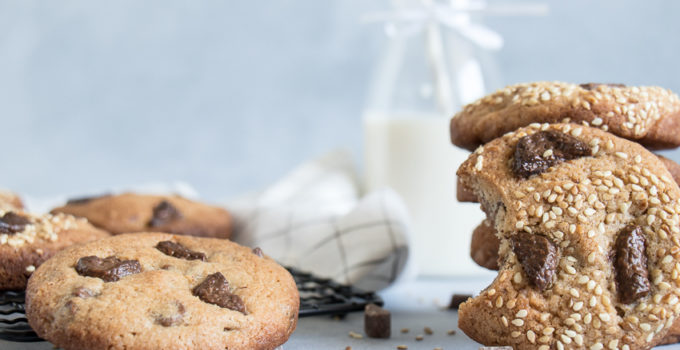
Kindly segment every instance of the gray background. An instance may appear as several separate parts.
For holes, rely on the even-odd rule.
[[[273,181],[302,161],[340,147],[348,150],[361,162],[361,113],[377,59],[386,42],[380,26],[363,24],[359,17],[368,12],[389,8],[387,0],[209,1],[4,1],[0,2],[0,129],[2,144],[0,186],[35,195],[76,194],[154,181],[183,180],[192,183],[206,198],[221,198],[257,189]],[[659,85],[680,91],[680,78],[676,72],[680,43],[679,1],[571,1],[551,0],[551,14],[543,18],[488,18],[486,24],[505,35],[506,45],[496,56],[504,84],[535,80],[588,81]],[[678,160],[680,153],[668,153]]]

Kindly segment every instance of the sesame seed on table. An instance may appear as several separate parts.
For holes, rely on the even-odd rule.
[[[395,349],[400,345],[405,345],[409,349],[436,349],[477,350],[482,346],[467,337],[457,326],[457,313],[452,310],[445,310],[449,299],[453,293],[476,293],[490,283],[496,275],[493,271],[477,277],[441,278],[420,279],[396,286],[380,293],[386,303],[386,308],[392,312],[392,335],[390,339],[373,339],[363,336],[360,340],[349,336],[350,331],[363,335],[363,316],[362,312],[349,314],[343,320],[325,316],[300,319],[296,330],[288,342],[281,347],[286,350],[341,349],[363,350],[378,349]],[[54,350],[49,343],[14,343],[0,340],[0,350]],[[600,315],[587,314],[585,319],[575,312],[571,317],[575,326],[578,322],[591,323],[600,321]],[[531,331],[525,335],[530,339],[537,339],[552,334],[555,330],[549,326],[538,333]],[[654,348],[660,350],[680,350],[680,344]],[[497,295],[496,306],[506,304],[501,295]],[[514,315],[519,320],[527,316],[519,309]],[[429,327],[433,334],[429,335],[425,334],[424,327]],[[419,341],[415,339],[422,332],[423,340]],[[515,308],[514,300],[510,300],[510,305]],[[507,320],[509,326],[512,320]],[[401,331],[408,328],[408,332]],[[608,349],[605,345],[602,349]]]

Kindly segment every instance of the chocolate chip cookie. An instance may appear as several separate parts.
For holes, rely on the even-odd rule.
[[[498,249],[500,242],[493,229],[493,225],[488,220],[484,220],[472,233],[472,242],[470,246],[470,255],[475,262],[480,266],[484,267],[491,270],[498,270]],[[680,165],[672,160],[663,156],[657,155],[661,161],[672,175],[675,182],[680,185]],[[459,178],[458,180],[458,190],[465,193],[464,198],[466,202],[477,202],[477,198],[472,190],[463,187]]]
[[[494,270],[498,270],[498,249],[501,242],[496,235],[492,224],[486,219],[473,232],[471,242],[471,257],[477,264],[488,269]],[[673,177],[674,181],[680,185],[680,165],[672,160],[662,156],[656,155],[662,162]],[[467,202],[478,202],[472,190],[464,189],[459,179],[458,184],[458,189],[462,188],[467,197]]]
[[[274,261],[250,249],[226,240],[156,233],[138,233],[121,235],[65,249],[39,267],[30,279],[27,289],[26,313],[30,324],[39,336],[64,349],[115,349],[138,350],[165,349],[203,350],[210,349],[273,349],[285,342],[296,327],[299,304],[299,296],[293,277]]]
[[[35,215],[20,211],[4,211],[0,208],[0,290],[23,290],[31,273],[41,264],[60,250],[70,245],[107,237],[109,234],[88,224],[85,219],[78,219],[70,215],[63,214],[49,215]]]
[[[614,348],[625,350],[646,349],[661,342],[680,313],[680,189],[662,162],[640,145],[595,128],[573,124],[532,124],[495,140],[477,149],[458,170],[463,185],[473,190],[500,237],[500,266],[498,278],[478,296],[461,305],[459,312],[459,327],[472,338],[487,345],[512,345],[515,349]]]
[[[204,237],[229,238],[232,230],[232,220],[230,214],[224,209],[189,200],[178,196],[161,196],[127,193],[123,194],[81,198],[70,200],[66,205],[53,209],[52,213],[64,213],[87,218],[92,224],[113,234],[151,231]]]
[[[533,123],[557,123],[569,121],[579,124],[585,123],[603,129],[621,137],[636,141],[651,149],[665,149],[679,147],[680,141],[680,99],[671,91],[658,87],[627,87],[620,84],[573,84],[558,82],[535,82],[509,86],[470,104],[452,118],[450,126],[451,140],[455,145],[471,150],[504,134]]]

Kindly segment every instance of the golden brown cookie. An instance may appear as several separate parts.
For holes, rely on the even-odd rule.
[[[30,324],[39,336],[64,349],[115,350],[141,350],[164,349],[205,350],[273,349],[285,342],[296,327],[300,296],[293,278],[283,267],[261,253],[226,240],[156,233],[138,233],[121,235],[65,249],[39,267],[30,279],[27,289],[26,312]]]
[[[660,155],[657,155],[659,158],[664,164],[672,176],[675,182],[679,184],[680,184],[680,164],[679,164],[672,160]]]
[[[23,290],[30,275],[37,267],[60,250],[74,244],[109,237],[109,234],[88,224],[85,219],[78,219],[70,215],[63,214],[49,215],[35,215],[19,211],[6,211],[0,210],[0,290]]]
[[[500,239],[500,271],[493,283],[478,296],[461,305],[459,312],[459,327],[472,338],[487,345],[510,345],[517,349],[619,348],[623,350],[646,349],[661,342],[680,313],[680,189],[662,162],[641,146],[598,129],[574,124],[533,124],[495,140],[478,149],[460,168],[458,173],[464,185],[474,190],[489,218],[493,220]]]
[[[4,211],[15,210],[24,210],[24,205],[20,197],[16,194],[8,191],[0,190],[0,210],[6,210]]]
[[[465,187],[462,183],[458,177],[457,179],[456,194],[458,202],[478,202],[478,201],[473,191]]]
[[[465,187],[459,178],[457,178],[457,200],[460,202],[478,202],[478,201],[474,193],[471,189]],[[676,183],[680,184],[680,165],[674,161],[661,155],[657,155],[662,162],[666,167],[671,174],[673,178]]]
[[[178,196],[163,196],[127,193],[118,195],[109,195],[71,200],[66,205],[53,209],[52,213],[64,213],[87,218],[92,224],[113,234],[153,231],[204,237],[229,238],[232,230],[232,220],[230,214],[224,209],[189,200]]]
[[[455,145],[471,150],[504,134],[533,123],[559,123],[567,120],[579,124],[584,123],[601,128],[621,137],[636,141],[651,149],[665,149],[678,147],[680,143],[680,98],[669,90],[658,87],[626,87],[619,84],[574,84],[558,82],[535,82],[509,86],[470,104],[452,118],[450,128],[452,141]]]
[[[500,241],[496,236],[496,232],[492,223],[486,218],[480,225],[476,227],[472,234],[470,256],[478,265],[491,270],[498,270],[498,252]]]
[[[472,237],[471,252],[471,256],[476,263],[481,266],[493,270],[498,270],[498,249],[501,241],[496,236],[491,224],[489,224],[488,220],[484,220],[473,232]],[[672,160],[662,156],[657,155],[673,177],[674,181],[680,185],[680,165]],[[458,180],[458,189],[464,188],[465,193],[469,195],[467,202],[477,202],[473,190],[465,189],[459,178]]]

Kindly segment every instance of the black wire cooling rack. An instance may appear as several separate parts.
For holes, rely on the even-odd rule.
[[[343,285],[326,278],[321,278],[310,273],[300,271],[293,268],[287,268],[294,278],[300,294],[300,307],[299,316],[304,317],[320,315],[332,315],[343,316],[349,312],[362,311],[367,304],[383,305],[383,301],[376,293],[362,291],[354,287]],[[29,326],[25,314],[25,292],[5,291],[0,293],[0,339],[15,342],[35,342],[42,341]]]

